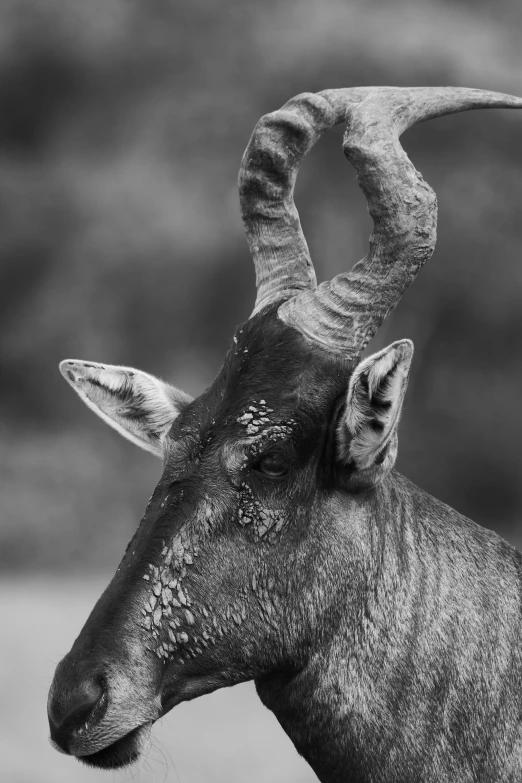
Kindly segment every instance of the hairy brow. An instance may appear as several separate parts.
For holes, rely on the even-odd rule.
[[[199,451],[201,444],[199,438],[193,434],[187,434],[181,437],[168,440],[165,449],[165,459],[164,457],[165,472],[173,479],[182,474],[187,465],[191,462]]]
[[[293,430],[290,424],[272,424],[259,433],[245,438],[229,440],[225,445],[222,452],[224,465],[231,473],[237,472],[246,466],[248,460],[261,455],[263,451],[273,444],[280,443],[290,443]]]

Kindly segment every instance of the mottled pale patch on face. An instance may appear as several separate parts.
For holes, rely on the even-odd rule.
[[[240,489],[240,494],[238,514],[238,521],[242,526],[251,525],[255,535],[259,538],[267,537],[268,541],[272,544],[276,539],[277,535],[283,528],[286,517],[282,510],[275,510],[266,508],[261,502],[256,499],[250,487],[247,483],[242,483]]]
[[[265,400],[261,398],[260,402],[252,402],[235,421],[245,427],[247,438],[239,442],[238,446],[244,448],[246,444],[253,455],[258,454],[271,443],[290,438],[296,421],[292,418],[283,422],[279,421],[273,422],[269,415],[275,411],[268,407]]]
[[[274,583],[274,577],[269,577],[259,570],[232,601],[228,599],[220,606],[194,600],[191,590],[190,571],[216,522],[216,511],[209,497],[205,497],[199,504],[194,516],[170,542],[163,542],[159,564],[150,563],[142,577],[150,586],[141,614],[140,626],[150,634],[149,649],[166,662],[174,660],[181,664],[200,655],[247,619],[248,595],[255,598],[264,613],[271,614],[272,607],[266,608],[269,593]],[[253,532],[254,540],[271,544],[275,542],[283,530],[288,517],[283,508],[267,507],[256,495],[246,479],[246,466],[273,446],[291,438],[295,423],[293,419],[272,423],[270,416],[274,411],[262,399],[249,404],[235,421],[245,427],[245,438],[227,444],[222,451],[222,461],[236,488],[236,503],[230,520]],[[169,500],[167,493],[160,504],[160,510],[165,508]]]
[[[268,407],[265,400],[261,399],[258,403],[252,403],[248,408],[237,420],[237,422],[246,426],[246,435],[253,435],[259,432],[264,425],[270,424],[269,414],[274,410]]]
[[[258,403],[254,402],[237,418],[237,422],[245,426],[247,436],[252,436],[238,444],[236,464],[242,464],[268,450],[270,446],[291,438],[295,421],[291,418],[285,422],[272,423],[269,414],[274,412],[267,406],[265,400],[261,399]],[[242,481],[239,486],[239,497],[238,520],[242,526],[250,525],[256,537],[267,540],[272,544],[283,529],[286,519],[286,515],[283,510],[268,508],[256,497],[250,486],[246,481]]]
[[[198,508],[197,524],[183,529],[171,543],[163,542],[160,565],[150,563],[142,578],[151,585],[141,612],[142,618],[139,625],[150,634],[151,644],[147,647],[161,659],[174,660],[182,664],[191,658],[195,658],[227,634],[233,625],[241,625],[247,615],[245,602],[241,598],[217,608],[210,603],[194,602],[187,577],[213,524],[213,507],[209,499],[205,498]],[[161,505],[167,503],[167,495]]]

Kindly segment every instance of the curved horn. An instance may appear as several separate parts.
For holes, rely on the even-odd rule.
[[[282,320],[328,350],[356,358],[396,304],[434,250],[436,238],[436,196],[411,163],[399,142],[399,136],[415,123],[450,113],[479,108],[522,108],[522,99],[481,90],[458,88],[376,88],[370,95],[355,104],[349,93],[345,109],[348,125],[343,144],[345,154],[355,168],[359,184],[365,194],[374,224],[368,255],[349,272],[341,274],[313,290],[303,291],[280,306],[278,314]],[[340,99],[347,91],[329,91],[321,94],[325,100]]]
[[[333,90],[317,94],[303,94],[292,99],[279,110],[265,116],[258,122],[243,156],[239,176],[240,206],[248,243],[256,268],[257,297],[253,314],[272,302],[287,299],[303,289],[315,288],[316,282],[314,270],[293,199],[293,192],[298,169],[302,159],[325,131],[344,120],[348,103],[361,101],[377,88],[354,88],[345,90]]]

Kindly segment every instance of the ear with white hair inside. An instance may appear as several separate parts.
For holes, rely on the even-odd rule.
[[[340,462],[351,469],[355,486],[366,486],[376,483],[393,467],[397,454],[397,430],[407,385],[414,346],[410,340],[400,340],[360,362],[352,374],[346,398],[346,406],[338,425],[337,434],[337,456]]]
[[[61,373],[86,404],[99,416],[122,435],[144,449],[162,458],[165,439],[172,424],[179,414],[192,400],[190,396],[149,374],[132,368],[75,360],[65,360],[60,363]]]

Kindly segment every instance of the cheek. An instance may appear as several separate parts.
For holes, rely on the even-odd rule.
[[[287,516],[283,508],[270,508],[255,497],[250,487],[246,483],[242,483],[240,487],[238,503],[238,521],[241,526],[248,527],[256,538],[273,543],[284,528],[287,520]]]
[[[192,525],[187,525],[169,542],[163,542],[160,563],[148,564],[142,576],[143,583],[148,586],[141,609],[140,625],[146,633],[146,647],[164,661],[185,664],[209,651],[235,628],[243,623],[247,616],[245,596],[238,594],[218,594],[217,589],[220,580],[213,580],[212,575],[218,573],[224,562],[233,562],[232,544],[223,534],[223,526],[237,517],[238,497],[236,493],[224,503],[216,504],[207,498],[199,504],[197,518]]]

